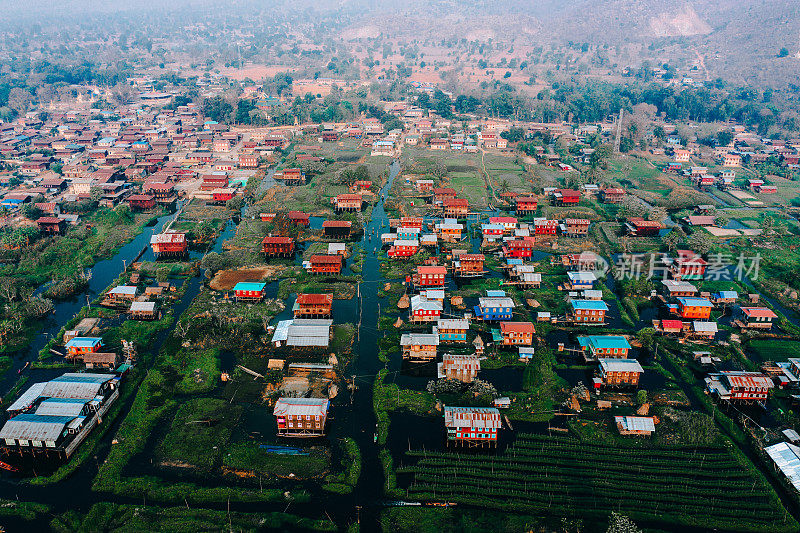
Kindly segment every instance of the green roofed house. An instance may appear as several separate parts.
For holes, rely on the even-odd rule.
[[[631,346],[625,337],[618,335],[593,335],[589,336],[580,336],[576,338],[587,359],[596,359],[600,357],[626,359]]]
[[[238,282],[233,289],[237,300],[262,300],[265,294],[266,283],[260,282]]]

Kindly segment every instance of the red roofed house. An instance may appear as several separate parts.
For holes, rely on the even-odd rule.
[[[370,180],[357,180],[351,187],[351,192],[369,192],[373,184]]]
[[[418,266],[415,278],[415,285],[422,287],[442,287],[445,285],[446,267],[442,266]]]
[[[553,204],[562,206],[567,205],[574,205],[579,203],[580,199],[580,192],[576,190],[570,189],[559,189],[554,192],[552,196]]]
[[[259,163],[259,159],[258,155],[254,154],[244,154],[239,156],[238,161],[238,166],[241,168],[257,168]]]
[[[227,175],[221,175],[211,174],[209,175],[205,175],[202,177],[202,181],[200,189],[204,191],[209,191],[220,188],[226,188],[228,185],[228,180]]]
[[[774,386],[771,378],[758,372],[736,371],[722,371],[715,374],[709,374],[706,380],[707,390],[722,400],[737,402],[761,402],[766,401],[770,389]]]
[[[308,226],[310,222],[310,215],[301,211],[289,211],[286,216],[295,224],[299,225]]]
[[[514,345],[531,346],[533,343],[533,336],[535,333],[535,328],[533,322],[513,322],[505,321],[500,324],[503,345],[508,346]]]
[[[423,224],[423,217],[409,217],[405,216],[400,218],[400,227],[409,228],[416,228],[421,229]]]
[[[628,234],[634,236],[657,236],[661,228],[661,223],[656,221],[649,221],[639,217],[630,217],[626,223],[626,229]]]
[[[581,219],[567,218],[564,223],[564,234],[573,237],[584,237],[588,235],[590,223],[589,219]]]
[[[682,332],[683,328],[683,322],[680,320],[669,319],[665,319],[660,321],[660,327],[659,331],[664,334],[677,334]]]
[[[469,204],[467,199],[452,198],[443,201],[444,214],[448,217],[453,218],[464,218],[468,215],[469,209]]]
[[[290,257],[294,252],[294,239],[290,237],[276,236],[267,236],[262,240],[263,252],[267,257]]]
[[[490,217],[489,222],[491,224],[498,224],[503,226],[504,232],[509,234],[513,233],[517,226],[517,219],[513,217],[494,216],[496,217]]]
[[[235,194],[235,189],[231,188],[220,188],[222,189],[217,189],[212,192],[212,203],[224,203],[233,198]]]
[[[57,217],[46,217],[42,216],[36,221],[39,229],[43,234],[57,235],[63,232],[66,221]]]
[[[337,254],[338,255],[313,255],[310,259],[310,269],[312,274],[329,274],[340,275],[342,268],[342,256]]]
[[[144,210],[153,208],[155,205],[155,198],[153,195],[145,194],[135,194],[137,195],[132,195],[127,198],[128,203],[131,209],[142,209]]]
[[[603,203],[614,204],[621,203],[625,194],[624,190],[620,188],[609,188],[601,191],[601,195]]]
[[[288,168],[276,174],[275,179],[283,179],[285,185],[299,185],[305,183],[305,175],[300,168]]]
[[[772,310],[766,307],[741,307],[739,311],[740,316],[734,323],[744,328],[771,329],[774,320],[777,316]]]
[[[484,254],[460,254],[454,261],[454,275],[458,277],[472,277],[484,275],[484,266],[485,258]]]
[[[707,263],[701,256],[690,250],[677,250],[678,257],[672,261],[671,268],[672,277],[675,279],[703,279]]]
[[[348,237],[350,234],[352,226],[352,222],[340,220],[325,220],[322,225],[323,232],[326,236],[335,237]]]
[[[532,255],[532,251],[534,243],[532,240],[526,239],[516,240],[508,241],[503,247],[503,252],[506,258],[530,258]]]
[[[452,188],[434,188],[434,203],[439,202],[443,202],[448,199],[454,199],[457,194],[456,190]]]
[[[415,240],[395,240],[394,243],[387,252],[388,257],[392,258],[403,257],[410,257],[415,254],[416,254],[419,248],[419,241]]]
[[[524,216],[535,212],[537,208],[538,198],[531,196],[521,196],[516,198],[516,208],[515,208],[517,215]]]
[[[144,193],[148,194],[152,194],[157,202],[171,202],[174,198],[174,183],[169,183],[147,182],[144,186]]]
[[[332,310],[333,294],[329,293],[325,294],[301,294],[297,294],[296,302],[293,309],[295,318],[323,318],[332,316]]]
[[[339,194],[334,200],[335,207],[337,211],[361,211],[363,200],[362,196],[359,194]]]

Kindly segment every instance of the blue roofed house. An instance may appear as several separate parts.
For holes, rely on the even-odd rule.
[[[627,358],[631,346],[625,337],[618,335],[591,335],[589,336],[578,336],[577,340],[586,357],[595,359],[599,357],[610,358]]]
[[[609,309],[606,303],[601,300],[587,300],[575,299],[569,301],[572,321],[577,323],[600,324],[605,323],[605,314]]]
[[[252,299],[259,300],[264,297],[266,284],[262,282],[238,282],[233,289],[237,299]]]
[[[734,291],[719,291],[712,294],[712,299],[713,303],[718,305],[723,304],[734,304],[738,299],[738,292]]]

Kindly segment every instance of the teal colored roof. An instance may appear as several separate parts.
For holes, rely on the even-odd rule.
[[[77,347],[92,347],[100,343],[102,339],[97,337],[75,337],[66,343],[66,348]]]
[[[487,290],[486,292],[486,296],[489,297],[504,297],[506,296],[506,292],[502,290]]]
[[[720,291],[716,293],[713,295],[717,298],[728,299],[737,299],[739,294],[735,291]]]
[[[700,307],[713,307],[710,301],[704,298],[679,297],[678,300],[683,306]]]
[[[582,336],[577,338],[578,341],[582,348],[590,347],[596,349],[630,349],[631,347],[629,343],[625,337],[616,335],[594,335],[590,336]]]
[[[258,282],[238,282],[233,289],[235,291],[262,291],[266,285],[266,283]]]
[[[571,304],[573,309],[588,310],[601,310],[608,311],[608,307],[604,301],[598,300],[571,300]]]

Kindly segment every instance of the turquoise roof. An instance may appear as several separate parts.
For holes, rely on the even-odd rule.
[[[233,289],[235,291],[262,291],[266,285],[266,283],[260,282],[238,282]]]
[[[679,296],[678,300],[683,306],[700,307],[712,307],[712,303],[708,300],[704,298],[680,297]]]
[[[630,349],[631,347],[628,341],[625,337],[616,335],[594,335],[590,336],[580,336],[577,339],[582,348],[590,347],[594,349]]]
[[[66,343],[66,347],[92,347],[100,343],[102,339],[98,337],[75,337]]]
[[[571,300],[571,304],[573,309],[588,310],[601,310],[608,311],[608,307],[606,303],[600,300]]]

